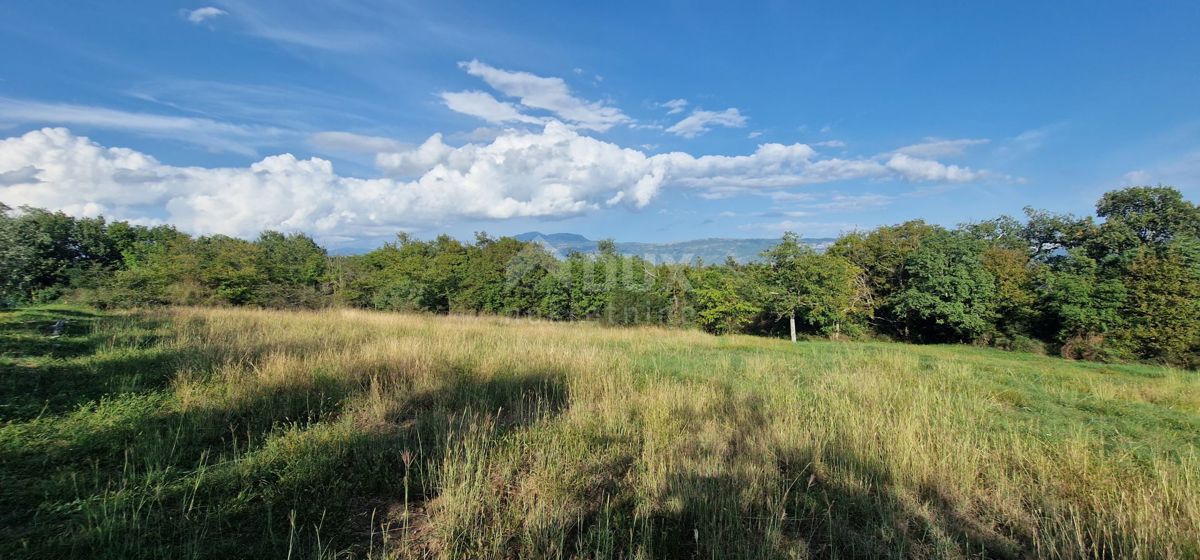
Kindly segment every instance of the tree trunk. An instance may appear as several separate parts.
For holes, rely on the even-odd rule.
[[[790,333],[792,342],[797,342],[796,325],[795,316],[794,312],[791,313],[789,322],[790,324]]]

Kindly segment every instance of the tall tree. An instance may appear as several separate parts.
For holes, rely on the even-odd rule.
[[[1176,237],[1183,235],[1200,237],[1200,208],[1183,198],[1181,193],[1173,187],[1131,187],[1105,193],[1097,204],[1096,211],[1098,216],[1105,219],[1102,229],[1102,235],[1115,242],[1110,249],[1121,250],[1130,248],[1133,243],[1149,246],[1162,247]]]
[[[1045,328],[1051,330],[1050,337],[1062,343],[1064,355],[1089,358],[1099,357],[1105,353],[1104,345],[1107,334],[1120,329],[1124,321],[1120,311],[1126,299],[1126,289],[1119,279],[1104,277],[1097,262],[1080,249],[1074,249],[1057,261],[1053,267],[1044,270],[1040,280],[1039,295],[1046,322]]]
[[[908,256],[919,248],[924,239],[942,229],[919,220],[913,220],[896,225],[880,227],[865,233],[851,233],[840,238],[828,249],[827,254],[846,258],[865,272],[865,283],[869,290],[870,299],[876,310],[870,314],[877,329],[883,331],[898,332],[903,329],[903,320],[892,313],[891,300],[906,288],[904,269]]]
[[[1162,361],[1183,366],[1196,366],[1198,358],[1196,353],[1200,348],[1200,269],[1188,264],[1179,250],[1167,250],[1162,256],[1151,250],[1141,250],[1128,266],[1125,276],[1126,301],[1122,310],[1126,320],[1125,328],[1119,334],[1137,357]]]
[[[994,315],[996,329],[1002,334],[1009,337],[1030,335],[1033,324],[1036,319],[1035,307],[1037,300],[1034,282],[1035,270],[1044,265],[1029,261],[1028,251],[997,245],[992,245],[983,250],[980,257],[981,263],[986,271],[991,274],[995,282],[995,300]]]
[[[751,293],[753,279],[737,270],[725,267],[708,267],[697,271],[690,276],[694,280],[693,293],[695,305],[695,318],[697,325],[706,331],[715,334],[729,334],[741,332],[763,311]]]
[[[796,339],[797,319],[819,334],[838,335],[855,325],[855,318],[869,312],[870,293],[864,280],[864,271],[843,256],[818,254],[810,247],[801,243],[798,235],[788,231],[779,244],[765,252],[768,307],[780,318],[787,317],[792,341]]]
[[[790,337],[794,343],[797,339],[796,316],[803,304],[802,259],[813,253],[812,249],[801,243],[798,235],[793,232],[785,232],[780,243],[763,253],[766,263],[767,300],[769,308],[780,318],[788,317]]]
[[[995,291],[993,277],[982,265],[980,243],[963,235],[941,230],[923,239],[919,248],[905,259],[903,278],[904,289],[890,300],[892,313],[900,320],[903,335],[911,340],[939,341],[967,341],[975,339],[990,331]]]
[[[1094,236],[1095,227],[1091,217],[1079,218],[1069,214],[1061,214],[1037,210],[1031,207],[1024,207],[1027,220],[1024,230],[1024,235],[1032,259],[1045,260],[1064,254],[1069,249],[1081,246],[1084,242]]]

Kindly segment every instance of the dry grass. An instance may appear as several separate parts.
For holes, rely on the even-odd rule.
[[[823,342],[788,342],[654,329],[620,329],[487,318],[434,317],[343,311],[308,313],[174,308],[101,321],[90,336],[102,341],[92,354],[55,359],[82,367],[131,352],[157,352],[169,373],[158,386],[138,386],[52,414],[7,419],[0,427],[0,448],[17,458],[4,464],[5,484],[37,485],[40,494],[6,496],[4,506],[35,505],[41,517],[31,522],[5,518],[5,556],[37,556],[51,551],[92,556],[493,557],[719,558],[900,557],[1194,558],[1200,555],[1200,382],[1195,374],[1143,366],[1105,366],[971,348]],[[160,338],[128,337],[131,331],[156,327]],[[9,368],[31,367],[18,355]]]

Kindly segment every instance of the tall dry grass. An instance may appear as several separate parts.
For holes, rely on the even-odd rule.
[[[139,494],[145,508],[176,507],[217,531],[270,503],[286,510],[244,527],[243,541],[274,543],[268,549],[298,556],[444,557],[767,558],[851,557],[1194,558],[1200,555],[1200,383],[1194,374],[1146,367],[1114,368],[976,349],[857,343],[787,342],[656,329],[617,329],[492,318],[415,316],[352,311],[291,312],[173,308],[140,317],[172,325],[158,346],[178,355],[165,407],[185,426],[221,426],[200,456],[169,459],[166,451],[141,450],[143,474],[125,477],[140,486],[156,472],[170,500]],[[115,498],[91,526],[113,537],[170,522]],[[174,529],[163,533],[203,557],[202,543],[221,536]],[[128,517],[134,529],[104,516]]]

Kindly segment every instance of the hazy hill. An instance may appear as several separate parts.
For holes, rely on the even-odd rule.
[[[703,239],[664,243],[626,242],[616,241],[616,249],[620,254],[641,256],[655,262],[691,262],[698,258],[707,263],[723,263],[729,255],[742,264],[757,259],[762,252],[780,241],[775,238],[709,238]],[[597,241],[575,233],[558,233],[546,234],[534,231],[513,236],[521,241],[538,241],[564,256],[572,251],[587,253],[595,253]],[[820,251],[833,242],[835,238],[807,238],[802,240]]]

